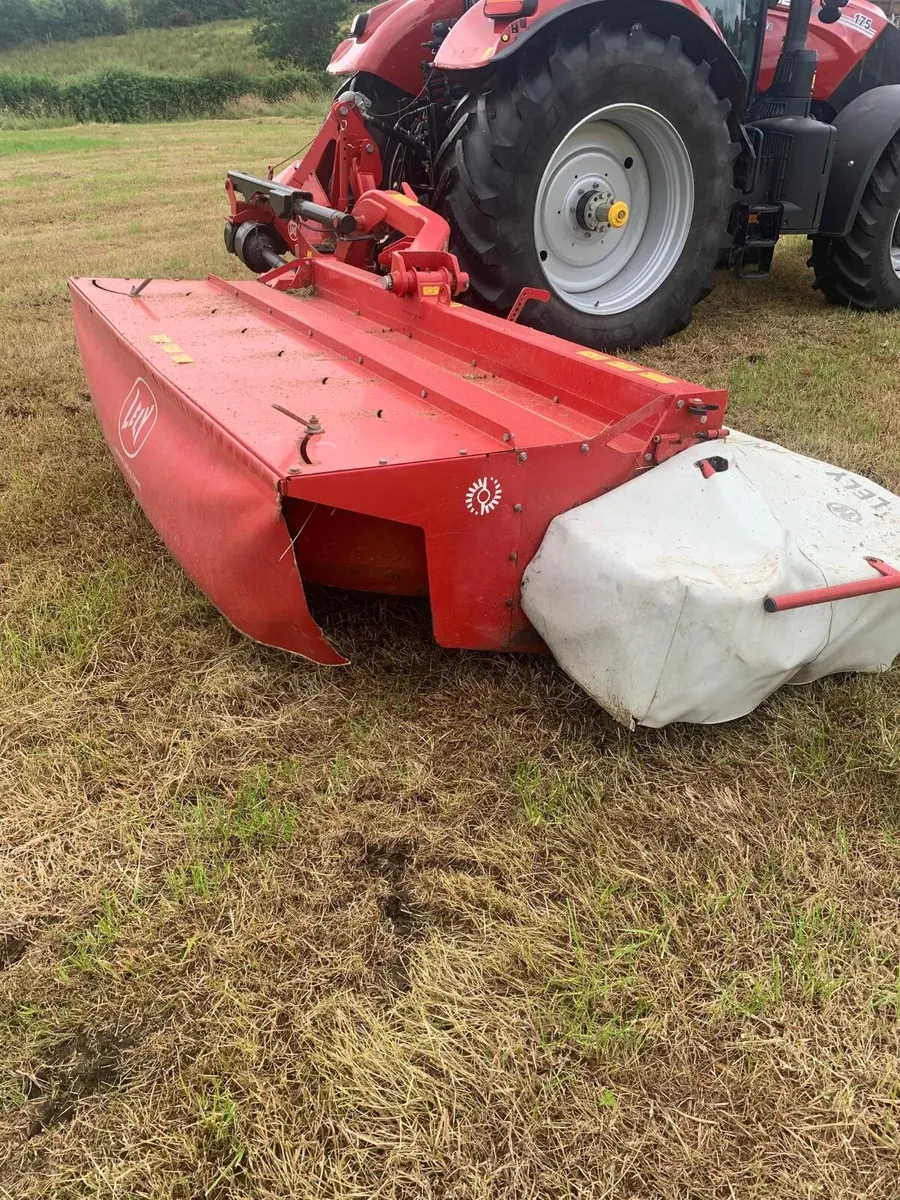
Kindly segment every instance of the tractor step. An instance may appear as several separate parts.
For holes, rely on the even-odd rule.
[[[754,206],[740,206],[736,213],[733,229],[733,246],[731,254],[731,268],[736,277],[743,279],[760,280],[768,277],[779,236],[784,212],[780,203]]]

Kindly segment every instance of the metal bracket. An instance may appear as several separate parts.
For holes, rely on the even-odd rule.
[[[516,322],[525,306],[530,301],[549,302],[550,294],[548,290],[530,287],[523,287],[506,318],[507,321]]]

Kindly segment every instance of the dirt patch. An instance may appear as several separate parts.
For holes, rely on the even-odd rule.
[[[29,1100],[40,1100],[27,1128],[26,1137],[32,1138],[53,1127],[65,1124],[74,1118],[78,1102],[106,1087],[112,1086],[119,1078],[122,1053],[138,1042],[139,1030],[93,1033],[82,1029],[49,1049],[43,1061],[28,1079],[25,1091]]]
[[[0,936],[0,971],[10,967],[19,961],[26,953],[29,943],[23,936],[12,933]]]
[[[360,834],[351,834],[347,839],[347,845],[358,855],[358,862],[366,874],[384,882],[386,888],[378,902],[382,919],[388,929],[394,950],[378,964],[378,974],[387,979],[394,990],[403,992],[410,989],[409,961],[412,945],[420,933],[416,910],[407,885],[407,872],[415,851],[415,845],[411,839],[401,838],[368,843]]]

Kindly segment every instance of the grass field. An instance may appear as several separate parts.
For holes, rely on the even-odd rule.
[[[251,22],[224,21],[177,29],[142,29],[123,35],[28,46],[0,53],[0,69],[39,75],[50,74],[58,80],[73,78],[114,67],[131,68],[152,72],[173,72],[190,75],[229,68],[260,77],[272,69],[272,63],[259,57],[250,34]]]
[[[900,1141],[900,928],[897,921],[900,675],[832,680],[780,693],[747,719],[722,727],[624,732],[567,681],[551,660],[443,652],[432,643],[427,612],[413,602],[321,599],[327,631],[355,664],[332,672],[260,648],[239,637],[185,579],[134,504],[99,436],[77,359],[64,287],[66,274],[184,275],[237,269],[220,246],[221,174],[229,164],[257,172],[303,145],[313,125],[272,120],[2,133],[0,284],[0,1194],[10,1199],[433,1200],[835,1200],[896,1198]],[[900,486],[900,320],[827,310],[809,287],[802,244],[785,246],[771,281],[754,289],[725,279],[687,332],[646,360],[732,391],[732,423]],[[48,200],[23,230],[36,193]]]

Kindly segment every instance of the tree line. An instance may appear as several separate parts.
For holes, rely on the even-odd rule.
[[[0,0],[0,50],[35,42],[65,41],[124,33],[140,27],[178,27],[218,20],[255,17],[254,37],[262,53],[273,60],[319,70],[326,65],[350,10],[350,0]]]
[[[134,28],[188,25],[207,21],[247,16],[250,0],[0,0],[0,50],[31,42],[68,41],[105,35],[123,34]]]

